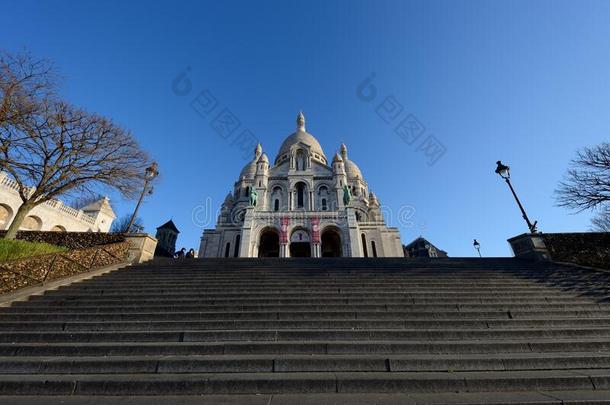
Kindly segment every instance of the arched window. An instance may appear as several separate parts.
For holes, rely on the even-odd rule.
[[[295,162],[297,171],[301,171],[305,170],[306,161],[305,154],[302,150],[298,150],[296,154],[296,158]]]
[[[363,249],[363,253],[364,257],[368,257],[368,253],[367,246],[366,237],[364,233],[362,234],[361,235]]]
[[[282,197],[282,191],[281,187],[278,186],[274,186],[270,196],[270,201],[269,205],[273,207],[274,211],[279,211],[281,205]]]
[[[227,258],[229,257],[230,251],[230,242],[227,242],[226,244],[225,253],[224,257]]]
[[[319,205],[323,211],[328,209],[328,196],[329,198],[328,190],[327,186],[323,185],[319,188],[318,192],[319,198]]]
[[[305,187],[304,183],[297,183],[296,187],[297,191],[297,208],[303,208],[304,206],[305,192]]]
[[[240,241],[241,238],[239,234],[236,237],[235,242],[234,253],[234,257],[239,257]]]
[[[245,189],[245,192],[244,196],[248,197],[250,193],[250,188],[248,185]]]
[[[374,258],[378,257],[377,254],[376,246],[375,241],[371,241],[372,253]]]

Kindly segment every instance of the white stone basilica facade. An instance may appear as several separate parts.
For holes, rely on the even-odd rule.
[[[253,159],[243,168],[232,192],[226,196],[215,229],[206,229],[202,237],[198,257],[404,257],[399,231],[385,224],[378,199],[369,188],[358,166],[348,158],[347,147],[343,145],[330,163],[316,138],[305,130],[305,118],[301,112],[297,118],[297,131],[285,138],[272,166],[259,143],[255,149]]]

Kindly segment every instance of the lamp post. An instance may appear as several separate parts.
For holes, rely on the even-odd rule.
[[[135,221],[140,206],[144,198],[145,194],[151,195],[153,191],[153,187],[149,187],[149,183],[157,177],[159,173],[158,170],[158,164],[154,161],[150,166],[145,169],[144,182],[144,186],[141,194],[138,200],[137,204],[131,217],[129,223],[124,231],[126,234],[130,231]]]
[[[473,245],[476,250],[477,250],[479,257],[483,257],[481,256],[480,247],[480,243],[475,239],[474,238]]]
[[[505,165],[500,161],[497,161],[497,167],[495,171],[501,178],[503,178],[508,185],[515,199],[522,214],[523,219],[525,220],[529,229],[530,233],[536,233],[537,231],[536,224],[537,226],[537,221],[534,221],[534,223],[531,223],[523,207],[514,190],[510,181],[510,170],[509,166]]]

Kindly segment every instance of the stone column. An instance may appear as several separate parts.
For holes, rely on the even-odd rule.
[[[252,228],[254,212],[254,207],[250,206],[246,208],[246,213],[244,218],[244,222],[242,228],[240,243],[240,257],[253,257],[254,254],[251,247],[253,242],[252,238],[256,238],[256,235],[252,235]]]
[[[551,261],[551,256],[542,237],[536,234],[525,233],[512,238],[508,239],[510,245],[516,258],[535,261]]]
[[[320,257],[320,237],[319,218],[313,217],[310,222],[311,222],[311,233],[312,253],[312,257]]]
[[[360,244],[360,240],[358,223],[356,219],[355,212],[354,208],[350,207],[346,207],[347,220],[347,224],[349,239],[350,253],[351,257],[363,257],[362,248]]]
[[[154,257],[154,253],[157,243],[157,239],[145,233],[132,233],[126,235],[126,239],[131,245],[128,252],[128,260],[133,263],[141,263],[150,260]]]
[[[280,257],[289,257],[289,251],[287,247],[289,241],[288,238],[288,232],[289,218],[283,216],[280,220]]]

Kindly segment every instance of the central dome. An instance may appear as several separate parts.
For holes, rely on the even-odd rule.
[[[301,143],[310,147],[311,154],[318,154],[325,164],[327,159],[321,146],[317,139],[311,134],[305,131],[305,119],[302,113],[299,113],[297,120],[297,131],[288,136],[283,142],[277,155],[276,160],[276,164],[285,155],[290,154],[291,147],[296,144]]]

